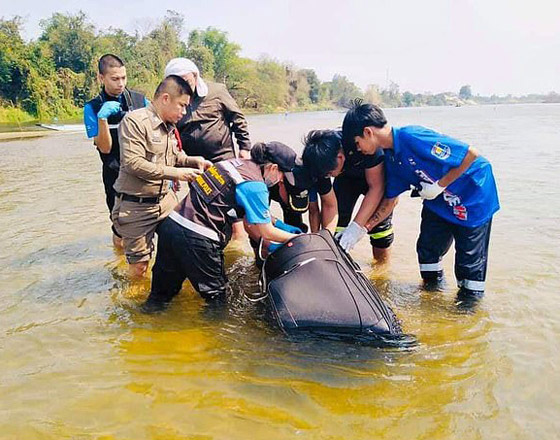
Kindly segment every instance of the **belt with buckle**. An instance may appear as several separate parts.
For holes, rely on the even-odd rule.
[[[139,197],[132,195],[121,193],[117,193],[117,197],[121,198],[122,200],[140,203],[157,204],[165,195],[149,197]]]

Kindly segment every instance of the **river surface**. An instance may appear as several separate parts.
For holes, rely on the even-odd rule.
[[[382,348],[325,340],[290,341],[266,319],[263,309],[242,299],[242,290],[255,291],[257,274],[247,245],[227,248],[227,265],[235,295],[225,311],[209,310],[187,284],[166,314],[146,316],[137,309],[149,290],[149,281],[131,283],[126,279],[124,259],[113,251],[97,153],[83,133],[57,133],[44,138],[0,143],[0,439],[294,439],[551,439],[560,437],[560,204],[557,191],[560,187],[560,105],[535,105],[397,109],[386,111],[392,125],[419,124],[434,128],[474,145],[492,162],[499,187],[502,208],[494,218],[486,296],[476,308],[466,311],[456,304],[452,253],[445,258],[448,285],[444,292],[428,293],[420,287],[415,250],[421,201],[403,196],[394,216],[396,235],[391,263],[384,267],[371,267],[369,243],[365,240],[352,252],[397,314],[406,332],[417,336],[418,345],[404,349]],[[280,140],[300,150],[302,136],[312,128],[334,128],[341,124],[343,112],[326,112],[249,117],[252,140]]]

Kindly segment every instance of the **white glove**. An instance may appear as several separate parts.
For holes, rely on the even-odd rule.
[[[345,230],[334,237],[338,239],[341,246],[346,252],[350,252],[350,251],[359,241],[363,236],[367,234],[367,230],[362,226],[355,222],[351,222]]]
[[[431,183],[425,182],[419,182],[422,189],[418,192],[421,198],[427,200],[433,200],[443,192],[445,188],[439,185],[439,181]]]

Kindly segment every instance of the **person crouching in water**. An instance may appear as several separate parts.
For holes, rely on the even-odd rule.
[[[190,192],[159,227],[156,260],[153,269],[151,291],[147,300],[142,307],[143,311],[150,313],[163,310],[179,292],[185,279],[189,279],[195,290],[208,302],[225,298],[228,281],[225,272],[223,250],[231,238],[233,224],[241,218],[250,236],[280,243],[290,240],[295,234],[283,230],[284,224],[271,216],[269,209],[269,187],[273,186],[284,177],[278,166],[279,158],[272,154],[258,162],[253,159],[232,159],[218,162],[190,183]]]

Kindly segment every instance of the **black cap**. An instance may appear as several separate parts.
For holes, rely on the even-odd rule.
[[[312,181],[298,159],[296,153],[288,146],[278,141],[264,142],[254,144],[251,150],[251,156],[252,160],[259,164],[268,163],[273,163],[278,165],[280,171],[284,172],[284,184],[288,197],[288,205],[293,211],[300,212],[304,212],[308,210],[309,202],[309,190],[312,184]]]
[[[280,142],[274,141],[269,142],[261,142],[254,144],[251,150],[251,157],[253,161],[259,164],[269,163],[270,162],[278,165],[279,169],[284,172],[292,171],[296,164],[297,154],[288,146]]]

